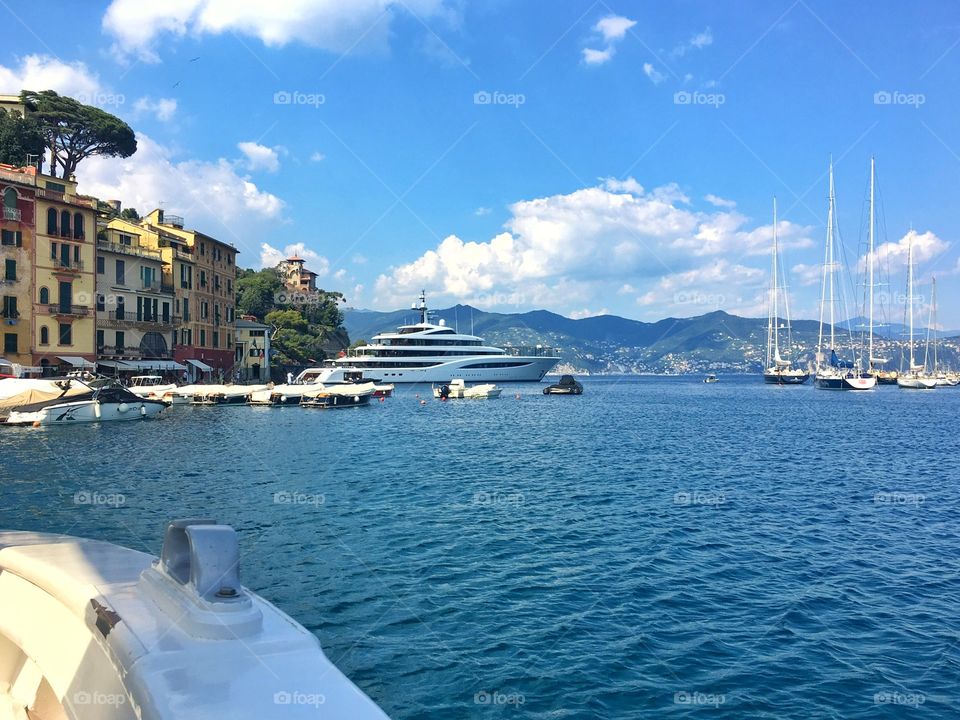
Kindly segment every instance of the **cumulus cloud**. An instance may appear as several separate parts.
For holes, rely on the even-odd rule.
[[[598,310],[591,310],[587,308],[582,308],[582,309],[570,311],[568,315],[573,319],[580,319],[610,314],[609,308],[602,308]]]
[[[256,247],[253,241],[261,236],[266,223],[279,217],[285,205],[280,198],[260,188],[248,178],[238,172],[235,163],[223,158],[215,160],[177,159],[173,152],[144,134],[139,133],[137,153],[128,158],[90,157],[81,164],[78,174],[80,191],[102,198],[116,198],[144,213],[160,206],[187,217],[188,225],[220,239],[240,245],[242,250]]]
[[[177,100],[170,98],[159,98],[155,100],[149,97],[140,97],[134,104],[134,110],[138,113],[154,115],[160,122],[167,122],[173,119],[178,106]]]
[[[474,215],[479,217],[481,216],[485,216],[491,213],[491,208],[481,206],[474,211]]]
[[[590,48],[583,48],[582,53],[583,61],[589,65],[598,65],[606,63],[613,57],[614,51],[614,47],[608,47],[603,50],[598,50]]]
[[[874,252],[874,260],[878,270],[888,271],[894,274],[905,273],[911,244],[913,248],[913,259],[915,267],[920,264],[934,259],[943,253],[949,248],[949,244],[930,231],[919,233],[914,230],[910,230],[896,242],[888,242],[878,245]],[[859,257],[859,266],[861,271],[866,267],[868,255]]]
[[[610,15],[601,19],[594,25],[593,29],[607,45],[601,50],[587,47],[582,49],[582,61],[588,65],[601,65],[611,60],[615,53],[615,45],[623,39],[628,30],[637,24],[634,20],[622,16]]]
[[[148,62],[158,62],[160,58],[157,49],[166,39],[232,33],[256,38],[269,47],[280,47],[290,43],[299,43],[334,52],[356,50],[383,50],[388,46],[392,19],[399,14],[409,12],[419,18],[448,17],[450,10],[444,6],[444,0],[316,0],[285,0],[279,3],[237,2],[233,0],[168,0],[164,2],[144,2],[140,0],[112,0],[102,20],[103,30],[114,39],[113,51],[121,60],[133,57]]]
[[[310,158],[309,158],[311,162],[322,162],[326,157],[324,154],[318,151],[316,151],[311,154]]]
[[[528,306],[546,306],[563,311],[596,304],[615,282],[625,294],[660,289],[655,301],[662,302],[662,292],[679,282],[720,281],[718,276],[753,280],[766,272],[744,264],[748,258],[768,255],[772,233],[771,225],[747,228],[748,218],[728,210],[701,212],[688,207],[690,199],[673,183],[647,191],[634,178],[601,180],[600,184],[566,194],[521,201],[510,206],[511,216],[502,232],[485,242],[466,241],[453,234],[419,257],[379,275],[376,284],[376,298],[381,304],[394,307],[404,304],[424,286],[450,299],[463,300],[481,295],[488,297],[512,297],[522,293]],[[778,231],[786,247],[810,247],[807,229],[781,220]],[[742,263],[726,259],[718,265],[717,258],[743,258]],[[757,257],[756,263],[766,268],[766,257]],[[682,274],[694,271],[708,273],[697,277]],[[543,305],[533,303],[534,296],[546,301]],[[667,276],[667,284],[655,285]]]
[[[610,15],[597,22],[593,29],[602,35],[605,41],[610,42],[619,40],[623,38],[628,30],[636,25],[637,22],[626,17],[614,15]]]
[[[707,202],[716,207],[727,208],[732,208],[736,207],[736,201],[725,199],[714,194],[708,194],[703,197]]]
[[[660,84],[666,77],[656,69],[651,63],[648,62],[643,64],[643,73],[655,84]]]
[[[681,57],[694,50],[700,50],[712,44],[713,38],[711,28],[707,27],[705,30],[692,36],[689,40],[676,46],[671,52],[672,57]]]
[[[237,148],[242,152],[245,157],[245,164],[248,170],[253,172],[263,170],[271,173],[278,171],[280,166],[278,153],[277,149],[268,147],[252,141],[239,142]]]
[[[15,67],[0,66],[0,85],[6,92],[17,93],[24,89],[37,91],[51,89],[63,95],[67,95],[88,104],[97,104],[98,97],[107,93],[97,74],[93,72],[82,62],[66,63],[57,58],[39,54],[32,54],[23,57]]]
[[[329,273],[330,267],[329,260],[315,251],[309,248],[302,242],[289,244],[280,249],[265,242],[260,244],[260,267],[265,268],[274,267],[282,261],[291,257],[296,256],[305,260],[305,267],[314,272],[320,277],[324,277]]]

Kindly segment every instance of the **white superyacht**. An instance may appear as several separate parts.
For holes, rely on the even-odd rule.
[[[423,291],[415,308],[420,314],[420,322],[399,327],[396,332],[381,333],[372,338],[372,343],[355,349],[354,354],[328,362],[336,366],[361,370],[365,378],[380,378],[389,383],[445,383],[455,378],[476,382],[538,382],[560,359],[547,348],[537,347],[528,355],[513,354],[502,348],[483,345],[483,338],[470,334],[461,334],[441,320],[437,323],[431,323]]]

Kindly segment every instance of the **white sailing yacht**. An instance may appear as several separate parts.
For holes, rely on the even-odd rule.
[[[835,192],[834,187],[833,166],[831,158],[829,170],[829,190],[827,236],[822,279],[820,311],[820,325],[816,358],[815,387],[828,390],[869,390],[876,386],[876,377],[861,371],[858,359],[852,362],[840,360],[836,354],[835,305],[835,284],[834,275],[837,268],[834,257]],[[827,360],[823,342],[824,306],[829,307],[829,344],[830,356]],[[870,344],[872,348],[873,323],[871,303],[870,332]]]
[[[934,389],[938,383],[935,376],[927,374],[925,365],[916,363],[914,353],[914,337],[913,286],[914,282],[913,269],[913,242],[911,237],[908,247],[908,280],[907,307],[906,311],[909,316],[909,366],[906,373],[901,373],[897,379],[898,386],[903,389]]]
[[[765,383],[797,385],[805,383],[809,378],[809,373],[801,369],[791,367],[792,361],[781,357],[779,341],[780,330],[779,303],[780,288],[778,288],[779,258],[777,214],[776,197],[773,199],[773,237],[770,299],[768,313],[767,349],[765,367],[763,375]],[[784,309],[788,347],[792,347],[792,337],[790,321],[789,304],[786,283],[782,287],[784,298]]]
[[[930,334],[933,333],[933,352],[932,373],[937,381],[937,387],[952,387],[960,384],[960,379],[955,372],[950,371],[940,365],[938,356],[939,344],[939,334],[937,330],[937,306],[936,277],[931,278],[931,298],[930,317],[928,323],[928,333],[927,350],[925,354],[925,366],[926,364],[926,356],[930,348]]]

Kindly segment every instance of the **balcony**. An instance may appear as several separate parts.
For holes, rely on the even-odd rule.
[[[49,315],[62,316],[85,317],[91,314],[89,306],[73,305],[51,304],[47,306]]]
[[[97,348],[98,356],[120,357],[133,358],[140,358],[143,354],[142,350],[138,347],[110,346],[101,346]]]
[[[16,208],[12,208],[4,206],[3,209],[3,219],[6,220],[21,221],[21,213],[20,209]]]
[[[122,328],[126,327],[148,330],[168,330],[178,326],[181,322],[180,316],[172,315],[165,318],[161,317],[146,319],[138,319],[135,313],[111,311],[105,314],[101,312],[98,318],[98,323],[105,326]]]
[[[45,188],[37,187],[35,192],[37,197],[56,201],[63,202],[65,198],[64,193]]]
[[[53,261],[55,269],[62,271],[75,272],[80,273],[83,269],[83,261],[73,261],[64,263],[62,259],[54,259]]]
[[[193,254],[188,251],[179,249],[173,246],[173,254],[175,258],[188,262],[194,262],[194,258]]]
[[[143,291],[172,294],[174,291],[173,285],[163,283],[159,281],[154,281],[150,282],[141,282],[141,287],[136,289]]]
[[[103,251],[123,254],[151,259],[160,262],[162,257],[160,252],[143,248],[137,246],[114,243],[98,240],[97,245]]]

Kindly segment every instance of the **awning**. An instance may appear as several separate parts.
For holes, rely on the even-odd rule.
[[[121,370],[128,370],[133,369],[126,362],[120,361],[101,360],[97,362],[98,365],[104,367],[112,369]]]
[[[80,357],[72,356],[56,356],[62,361],[76,368],[87,369],[94,369],[96,365]]]
[[[213,372],[214,369],[210,366],[206,364],[201,361],[193,359],[187,359],[186,362],[191,364],[202,372]]]

